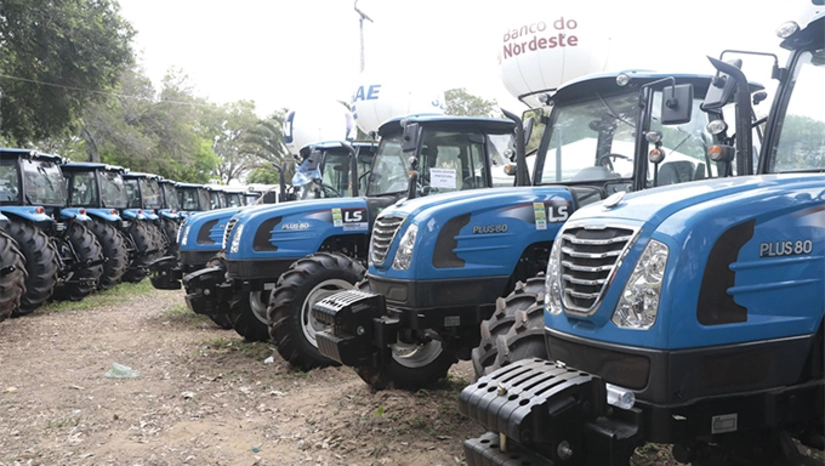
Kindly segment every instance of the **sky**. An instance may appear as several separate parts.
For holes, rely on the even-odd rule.
[[[520,0],[359,0],[358,7],[375,21],[364,23],[366,69],[373,74],[395,72],[447,89],[461,87],[519,113],[526,108],[503,87],[497,59],[504,32],[514,25],[528,24],[542,18],[552,21],[575,4],[603,21],[602,30],[610,37],[609,70],[639,68],[675,72],[714,73],[705,55],[717,56],[723,49],[743,49],[775,52],[785,61],[774,29],[785,20],[801,20],[811,12],[810,0],[755,2],[751,0],[695,0],[680,2],[670,0],[576,1]],[[360,82],[359,19],[351,0],[119,0],[122,15],[138,30],[134,43],[141,65],[158,88],[165,72],[174,67],[188,75],[198,94],[218,103],[254,99],[259,116],[297,105],[309,97],[349,101]],[[768,84],[771,61],[757,58],[745,58],[744,70],[750,79]]]

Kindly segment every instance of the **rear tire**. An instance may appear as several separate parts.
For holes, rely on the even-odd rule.
[[[0,275],[0,322],[12,316],[13,311],[20,306],[21,300],[26,291],[25,282],[28,277],[25,258],[14,239],[4,232],[0,231],[0,271],[13,267],[14,270],[4,275]]]
[[[144,279],[148,273],[148,267],[156,257],[156,252],[150,252],[158,247],[155,240],[154,227],[146,222],[134,220],[131,224],[127,233],[131,237],[135,247],[134,255],[127,271],[122,277],[122,281],[132,283],[138,283]]]
[[[98,284],[98,289],[105,290],[109,289],[118,284],[128,268],[129,264],[128,250],[123,238],[114,226],[103,221],[95,220],[90,223],[88,227],[91,232],[96,236],[102,248],[103,254],[108,260],[103,265],[103,272]]]
[[[103,272],[103,263],[82,268],[75,270],[71,278],[72,283],[63,283],[54,290],[52,298],[56,300],[62,300],[79,301],[93,292],[97,288],[99,280]],[[80,262],[98,262],[104,259],[103,251],[101,245],[94,234],[82,224],[78,222],[70,222],[65,238],[76,254],[76,260]]]
[[[524,282],[519,282],[512,293],[505,298],[499,298],[496,303],[496,309],[490,318],[481,323],[481,340],[480,345],[472,350],[471,357],[476,378],[486,375],[514,361],[536,357],[547,358],[544,336],[543,312],[545,288],[544,274],[541,274]]]
[[[392,359],[389,364],[381,368],[365,366],[355,368],[357,375],[375,390],[391,389],[416,390],[428,387],[445,378],[450,368],[457,360],[455,353],[449,349],[445,349],[442,342],[434,339],[420,345],[411,344],[407,345],[399,341],[392,350]],[[369,282],[365,280],[358,284],[358,289],[365,291],[370,291]]]
[[[293,366],[304,370],[336,364],[321,354],[315,340],[315,334],[325,328],[311,316],[312,304],[339,291],[354,288],[355,284],[364,277],[365,271],[363,266],[349,257],[339,253],[320,252],[298,260],[280,277],[270,299],[267,314],[270,334],[281,356]]]
[[[26,260],[26,268],[28,275],[25,283],[26,292],[21,299],[20,306],[12,312],[12,317],[29,314],[39,307],[50,298],[58,280],[59,258],[58,252],[48,236],[36,226],[25,221],[10,221],[7,232],[10,236],[15,239]]]

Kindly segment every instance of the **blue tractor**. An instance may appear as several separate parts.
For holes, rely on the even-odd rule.
[[[110,289],[119,283],[130,265],[130,251],[135,247],[127,234],[121,214],[122,210],[127,208],[127,196],[122,176],[124,172],[124,168],[100,163],[67,163],[60,166],[67,181],[68,195],[68,205],[73,208],[83,208],[92,221],[87,224],[87,228],[94,234],[101,246],[106,261],[103,265],[103,272],[98,284],[98,289]]]
[[[315,343],[316,325],[309,312],[313,303],[343,289],[349,289],[363,277],[372,225],[380,212],[403,198],[458,191],[469,197],[479,196],[478,189],[491,187],[493,166],[509,162],[502,155],[512,144],[515,123],[509,120],[431,115],[389,120],[379,128],[380,141],[368,176],[358,175],[367,184],[366,197],[323,199],[242,211],[231,218],[225,238],[226,272],[207,269],[184,278],[189,305],[229,311],[236,331],[248,340],[274,339],[281,355],[293,365],[304,369],[329,364],[330,360],[320,354]]]
[[[19,307],[21,299],[26,290],[26,280],[28,276],[26,269],[26,260],[16,241],[5,232],[10,222],[8,218],[0,213],[0,322],[10,317],[13,311]]]
[[[133,245],[133,251],[129,268],[123,277],[123,281],[131,283],[137,283],[144,279],[148,274],[150,264],[164,253],[167,247],[167,242],[163,233],[160,228],[160,218],[157,213],[163,206],[163,196],[159,182],[162,177],[152,174],[133,172],[125,172],[123,178],[128,202],[127,207],[121,213]]]
[[[19,307],[12,312],[14,316],[30,313],[50,298],[64,300],[79,300],[94,291],[101,276],[105,260],[99,242],[86,226],[91,220],[82,208],[67,207],[66,181],[60,169],[61,157],[25,149],[0,149],[0,212],[9,218],[6,232],[15,239],[26,260],[27,273],[26,290]]]
[[[675,460],[696,465],[814,465],[822,461],[802,456],[798,443],[822,450],[825,446],[825,143],[825,109],[821,104],[825,79],[825,12],[820,12],[804,27],[786,22],[777,31],[790,53],[786,68],[774,68],[779,81],[773,105],[765,123],[757,175],[723,178],[615,197],[576,212],[558,233],[547,267],[545,297],[532,303],[543,317],[544,345],[542,357],[517,360],[483,377],[462,391],[460,409],[491,432],[464,443],[468,465],[532,464],[537,465],[626,465],[635,448],[647,442],[672,444]],[[753,161],[745,149],[753,123],[747,111],[736,117],[736,149],[716,144],[708,151],[715,159],[730,160],[736,152],[737,174],[747,174]],[[750,106],[744,75],[735,67],[716,59],[719,101],[706,106],[719,106],[728,92],[742,109]],[[716,120],[710,128],[725,135],[727,124]]]
[[[469,359],[482,338],[481,323],[493,314],[500,299],[512,291],[525,296],[543,288],[542,280],[528,280],[544,270],[557,232],[573,212],[614,194],[720,176],[719,167],[705,155],[714,138],[704,127],[722,111],[718,109],[702,111],[700,106],[713,76],[652,74],[641,71],[592,75],[566,84],[542,100],[552,104],[552,112],[542,119],[545,124],[535,155],[532,186],[490,190],[470,195],[460,192],[429,198],[406,200],[385,209],[378,217],[373,231],[367,278],[360,288],[334,296],[316,306],[315,319],[327,328],[316,336],[321,354],[342,364],[354,367],[362,379],[377,389],[391,387],[413,389],[424,387],[442,378],[457,359]],[[517,307],[510,307],[499,318],[511,317]]]
[[[301,162],[297,170],[299,174],[293,181],[293,189],[297,188],[299,192],[288,192],[285,184],[280,187],[280,200],[303,200],[315,198],[351,197],[360,193],[376,148],[375,143],[365,142],[343,143],[337,140],[310,145],[302,150]],[[191,216],[183,226],[179,264],[175,264],[175,257],[167,257],[160,260],[153,267],[153,284],[160,289],[180,289],[182,276],[210,266],[223,269],[223,257],[217,255],[222,249],[226,226],[232,217],[242,209],[229,208]],[[231,328],[231,322],[224,316],[227,312],[215,312],[211,307],[200,307],[193,302],[193,311],[207,315],[224,327]],[[269,211],[269,206],[254,206]],[[350,180],[359,180],[354,186]]]

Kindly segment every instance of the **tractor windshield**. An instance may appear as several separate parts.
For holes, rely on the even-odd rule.
[[[66,186],[66,182],[61,170],[58,165],[50,161],[22,159],[21,162],[24,180],[26,199],[29,205],[57,206],[61,207],[66,205],[67,201]]]
[[[73,173],[70,177],[70,198],[69,205],[73,207],[95,207],[99,206],[98,189],[95,171],[80,171]]]
[[[143,208],[148,209],[162,209],[163,207],[162,196],[158,182],[153,179],[145,178],[140,180],[141,189],[141,193],[143,200]]]
[[[208,194],[209,200],[210,210],[222,209],[226,205],[222,202],[223,200],[220,192],[214,190],[210,190]]]
[[[126,208],[129,203],[127,197],[127,190],[124,185],[124,181],[120,173],[109,171],[102,171],[99,176],[100,182],[100,191],[102,203],[102,207],[121,209]]]
[[[225,193],[227,203],[227,207],[239,207],[243,205],[240,193]]]
[[[425,128],[423,132],[420,151],[418,155],[419,163],[418,194],[423,195],[486,187],[488,178],[485,150],[487,139],[484,134],[478,133],[430,130]],[[404,154],[401,149],[401,133],[382,139],[371,174],[368,195],[372,196],[399,193],[407,189],[408,184],[407,161],[412,154]]]
[[[165,205],[166,209],[176,210],[180,210],[180,206],[178,198],[175,187],[172,183],[165,182],[160,185],[164,193]]]
[[[621,94],[606,96],[596,94],[594,98],[569,104],[558,103],[553,112],[550,124],[551,137],[543,162],[539,183],[546,184],[633,178],[636,128],[640,113],[638,90],[633,90]],[[661,91],[656,91],[652,103],[653,113],[649,129],[663,133],[662,144],[666,157],[659,168],[659,184],[663,185],[706,177],[706,147],[712,138],[705,130],[707,115],[698,109],[702,98],[694,98],[693,119],[688,123],[674,127],[663,127],[659,121],[659,114],[661,106]],[[649,180],[653,177],[654,168],[650,166],[647,171]]]
[[[128,200],[127,207],[131,209],[138,209],[142,208],[140,200],[140,196],[137,179],[132,178],[124,180],[124,184],[126,189],[127,199]]]
[[[245,205],[252,205],[261,197],[259,194],[251,193],[245,193],[244,196]]]
[[[179,197],[180,205],[181,209],[185,211],[196,211],[200,210],[199,203],[199,190],[196,188],[178,188]],[[208,204],[208,199],[204,202]]]
[[[19,196],[20,192],[19,185],[19,175],[17,159],[0,159],[0,203],[7,204],[20,204]]]
[[[821,101],[823,81],[825,83],[825,49],[803,52],[799,58],[789,85],[792,91],[785,110],[785,114],[780,123],[778,143],[771,150],[768,171],[776,173],[783,172],[822,171],[825,167],[825,109]]]

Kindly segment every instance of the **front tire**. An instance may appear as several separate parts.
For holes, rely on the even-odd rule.
[[[228,330],[233,328],[230,316],[226,314],[208,314],[208,317],[223,330]],[[218,267],[222,269],[225,274],[225,254],[222,252],[212,257],[207,263],[205,267],[207,268],[214,267]]]
[[[70,283],[63,283],[55,289],[52,297],[56,300],[62,300],[79,301],[90,294],[97,288],[98,282],[103,272],[103,263],[81,268],[74,271]],[[70,222],[66,234],[65,239],[74,251],[74,259],[81,263],[86,261],[93,262],[103,261],[104,257],[101,245],[94,234],[82,224],[78,222]]]
[[[233,298],[230,307],[230,312],[228,319],[231,323],[229,328],[233,328],[237,333],[248,341],[252,342],[261,341],[266,341],[270,339],[267,315],[268,304],[271,296],[268,291],[258,291],[250,292],[242,291]]]
[[[129,265],[128,249],[125,243],[124,239],[114,226],[106,222],[95,220],[88,225],[88,228],[96,237],[101,246],[104,257],[108,259],[103,265],[103,272],[98,284],[98,289],[102,290],[106,290],[111,288],[118,284],[127,270]]]
[[[481,323],[481,341],[478,347],[473,349],[471,355],[476,378],[489,374],[500,368],[518,360],[532,358],[548,358],[545,344],[543,315],[545,287],[544,275],[540,275],[517,284],[515,289],[508,297],[497,300],[496,309],[491,317]]]
[[[340,291],[354,288],[355,284],[364,277],[365,271],[363,266],[349,257],[339,253],[320,252],[298,260],[280,277],[270,299],[270,304],[267,312],[270,335],[274,341],[281,356],[293,366],[304,370],[332,365],[333,361],[323,356],[318,349],[315,335],[326,328],[314,319],[311,311],[314,303]]]
[[[165,256],[177,256],[179,248],[177,242],[177,230],[179,225],[175,221],[165,218],[161,220],[161,229],[167,244],[165,252]]]
[[[19,249],[15,240],[10,236],[4,232],[0,231],[0,271],[14,267],[12,271],[0,276],[0,322],[10,317],[15,309],[19,307],[23,296],[26,290],[25,283],[28,276],[26,269],[26,264],[25,257]]]
[[[25,221],[13,221],[9,223],[7,232],[17,243],[26,260],[26,268],[28,275],[25,283],[26,292],[21,299],[20,306],[12,312],[12,317],[29,314],[39,307],[50,298],[58,280],[59,260],[59,255],[54,245],[43,231],[34,225]]]
[[[375,390],[391,389],[416,390],[428,387],[445,378],[450,368],[457,360],[456,354],[435,337],[424,343],[405,343],[400,340],[392,347],[392,357],[390,362],[381,368],[366,366],[355,368],[357,375]],[[369,283],[365,280],[357,286],[364,291],[370,291]]]

